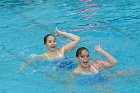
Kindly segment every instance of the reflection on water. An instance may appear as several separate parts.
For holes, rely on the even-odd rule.
[[[113,91],[121,93],[125,92],[129,92],[133,90],[133,92],[139,93],[139,81],[140,83],[139,64],[139,38],[140,34],[139,33],[140,29],[139,22],[140,19],[139,14],[140,14],[139,9],[140,7],[139,0],[118,0],[116,1],[108,0],[47,0],[0,0],[0,18],[1,16],[0,31],[1,38],[0,47],[1,57],[0,68],[1,72],[0,81],[1,82],[0,89],[2,93],[9,93],[10,91],[14,93],[21,93],[21,89],[23,93],[28,92],[41,93],[48,92],[52,93],[56,92],[69,93],[93,93],[93,91],[97,93],[105,92],[108,93]],[[108,80],[104,83],[98,85],[98,83],[93,81],[100,79],[101,78],[93,76],[89,77],[76,77],[71,81],[69,81],[69,75],[72,71],[77,65],[76,61],[70,59],[75,59],[75,53],[76,49],[66,56],[69,56],[63,59],[51,61],[35,62],[29,66],[21,73],[17,73],[20,64],[27,59],[29,55],[33,53],[38,54],[45,50],[42,41],[42,37],[49,33],[53,33],[54,27],[57,27],[68,32],[76,34],[81,37],[81,43],[76,47],[84,46],[88,47],[89,51],[94,51],[93,50],[94,45],[100,44],[107,50],[117,58],[118,64],[113,68],[114,72],[107,71],[105,72],[101,72],[101,75],[106,76],[100,80]],[[114,73],[118,70],[122,69],[124,70],[129,68],[138,69],[136,73],[132,73],[130,76],[126,75],[115,76]],[[58,46],[66,41],[65,38],[58,38]],[[91,52],[91,55],[96,58],[98,54]],[[83,81],[79,82],[81,78]],[[123,89],[126,88],[126,90]]]

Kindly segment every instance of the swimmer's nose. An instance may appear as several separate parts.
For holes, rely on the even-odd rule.
[[[88,61],[88,58],[87,57],[83,60]]]
[[[52,42],[52,45],[55,45],[55,42]]]
[[[89,60],[89,57],[85,56],[83,57],[83,61],[85,61],[85,62]]]

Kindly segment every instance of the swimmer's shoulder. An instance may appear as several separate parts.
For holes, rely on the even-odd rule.
[[[81,71],[78,66],[73,72],[75,74],[80,74]]]
[[[44,53],[40,54],[40,56],[47,58],[48,58],[48,53]]]
[[[92,65],[98,70],[102,69],[103,68],[102,65],[103,61],[101,60],[97,60],[94,62],[92,62]]]

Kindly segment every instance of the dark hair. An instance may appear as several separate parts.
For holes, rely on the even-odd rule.
[[[87,50],[89,52],[87,48],[83,47],[81,47],[77,49],[76,53],[76,57],[79,57],[77,56],[81,55],[82,50]]]
[[[47,38],[50,36],[56,37],[52,34],[47,34],[44,38],[44,44],[46,44]]]

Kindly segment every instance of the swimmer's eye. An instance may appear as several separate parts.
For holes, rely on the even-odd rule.
[[[85,56],[81,55],[82,58]]]
[[[56,40],[52,41],[55,42],[56,42]]]
[[[89,55],[86,56],[89,57]]]
[[[53,41],[48,41],[48,43],[51,43]]]
[[[86,56],[82,55],[80,56],[83,58]],[[90,55],[86,55],[87,59],[89,56]]]

